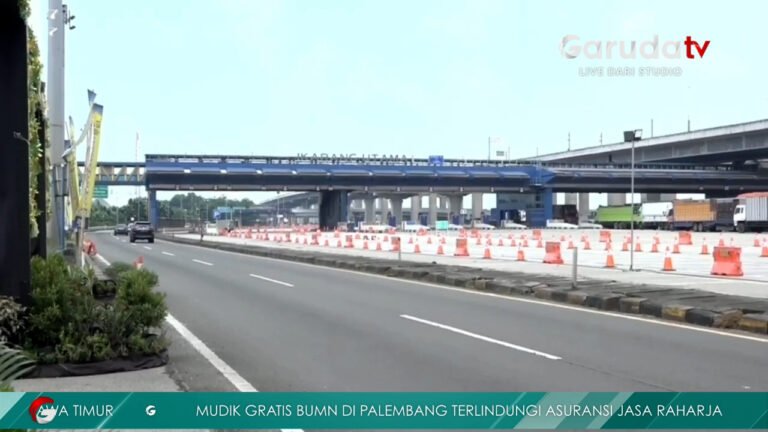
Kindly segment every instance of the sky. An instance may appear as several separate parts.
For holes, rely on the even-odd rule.
[[[81,126],[87,117],[87,89],[93,89],[104,108],[103,133],[100,161],[134,161],[136,134],[140,134],[140,153],[295,155],[299,153],[381,153],[423,157],[439,153],[446,157],[485,158],[489,136],[498,137],[514,159],[568,149],[590,146],[621,141],[623,130],[641,128],[649,137],[652,122],[654,136],[685,131],[689,127],[698,129],[768,118],[768,92],[765,85],[768,2],[645,1],[641,2],[521,0],[378,0],[216,0],[137,0],[130,2],[68,0],[76,28],[66,34],[66,111]],[[560,45],[566,34],[581,38],[568,46],[585,46],[589,40],[610,41],[682,41],[688,36],[701,43],[711,41],[702,58],[656,59],[612,59],[564,58]],[[603,67],[633,67],[681,68],[680,76],[652,77],[580,76],[580,71]],[[30,24],[40,40],[44,63],[47,59],[47,0],[32,0]],[[136,194],[136,188],[110,188],[110,202],[120,204]],[[245,195],[259,202],[266,197],[263,192]]]

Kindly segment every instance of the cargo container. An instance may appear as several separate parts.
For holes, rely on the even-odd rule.
[[[602,206],[597,209],[595,220],[596,223],[602,225],[607,228],[625,229],[630,228],[633,218],[633,206],[629,205],[622,206]],[[640,210],[639,206],[635,205],[634,208],[634,221],[638,228],[641,221]]]
[[[768,193],[763,194],[750,194],[743,198],[740,197],[734,211],[733,222],[734,226],[738,232],[761,231],[768,229]]]
[[[716,208],[715,201],[710,199],[704,200],[675,200],[672,209],[669,214],[669,228],[672,230],[689,230],[698,232],[715,230]]]
[[[526,225],[530,228],[542,228],[546,227],[545,208],[527,208],[526,211]]]
[[[737,199],[731,198],[726,198],[724,199],[716,199],[715,230],[720,231],[730,231],[734,230],[734,220],[735,208],[737,203]]]
[[[668,224],[668,214],[673,206],[673,202],[656,202],[654,203],[644,203],[640,205],[641,225],[642,229],[651,229],[666,228]]]

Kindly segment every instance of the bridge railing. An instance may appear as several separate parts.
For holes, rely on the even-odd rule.
[[[423,159],[399,157],[336,157],[304,156],[221,156],[201,155],[197,156],[189,155],[146,155],[146,162],[151,163],[214,164],[307,165],[355,165],[364,166],[453,167],[469,168],[530,167],[576,169],[631,169],[631,164],[607,163],[599,163],[587,164],[583,163],[541,162],[526,160],[507,160],[457,159],[444,159],[438,164],[428,159]],[[654,170],[734,171],[733,166],[671,163],[644,163],[635,165],[635,169]]]

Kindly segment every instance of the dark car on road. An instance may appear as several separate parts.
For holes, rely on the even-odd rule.
[[[120,235],[128,235],[129,233],[129,228],[127,225],[123,224],[118,224],[114,229],[113,233],[115,236]]]
[[[150,243],[154,243],[154,230],[150,222],[135,222],[132,227],[130,232],[129,237],[131,244],[137,240],[146,240]]]

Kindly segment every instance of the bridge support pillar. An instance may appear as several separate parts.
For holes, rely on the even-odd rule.
[[[482,218],[483,204],[483,193],[472,193],[472,216],[473,220],[479,220]]]
[[[540,191],[541,197],[541,202],[544,209],[544,226],[546,226],[546,221],[553,219],[553,207],[555,203],[554,193],[551,189],[547,188]]]
[[[347,191],[334,191],[325,191],[321,192],[319,211],[319,221],[320,229],[325,231],[337,229],[339,222],[346,222],[347,218],[348,200],[348,195]]]
[[[394,218],[394,226],[397,227],[402,221],[403,212],[402,209],[403,202],[403,198],[399,197],[391,197],[390,200],[390,204],[392,215]]]
[[[437,223],[438,209],[437,194],[433,193],[430,193],[429,198],[429,218],[427,222],[428,225],[433,225]]]
[[[159,202],[157,201],[156,192],[155,190],[148,190],[148,215],[149,221],[153,227],[158,228],[159,220]],[[136,219],[141,221],[141,215]]]
[[[463,224],[463,221],[461,221],[461,214],[463,203],[464,195],[449,195],[448,197],[450,213],[449,214],[449,222],[453,224]]]
[[[419,221],[419,214],[421,211],[421,195],[416,195],[411,197],[411,209],[410,218],[411,222],[418,223]]]
[[[578,206],[579,222],[587,222],[588,220],[590,210],[589,203],[589,193],[578,193]]]
[[[622,206],[627,204],[626,198],[626,194],[624,193],[609,193],[608,196],[607,204],[610,206]]]
[[[578,201],[579,195],[575,193],[565,193],[565,197],[564,204],[567,205],[578,205]]]
[[[375,198],[371,197],[366,197],[364,200],[364,204],[365,216],[364,220],[365,224],[375,224]]]

